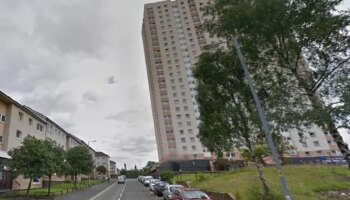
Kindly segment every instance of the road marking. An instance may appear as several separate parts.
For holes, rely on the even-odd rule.
[[[115,185],[118,184],[116,183],[118,182],[114,183],[110,186],[101,192],[99,193],[95,196],[89,199],[90,200],[95,200],[99,197],[105,192],[111,188]]]
[[[119,200],[121,200],[123,196],[124,190],[126,186],[127,180],[124,184],[124,185],[121,192],[120,193],[119,198],[118,197],[116,197],[115,200],[118,200],[116,199],[118,198],[118,199]]]
[[[126,181],[119,196],[118,200],[121,200],[126,186],[127,184],[127,183]],[[117,200],[117,199],[116,198],[116,200]]]

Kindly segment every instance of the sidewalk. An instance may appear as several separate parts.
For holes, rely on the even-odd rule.
[[[115,181],[110,181],[110,183],[107,183],[107,182],[97,185],[93,186],[90,188],[74,192],[64,196],[57,197],[57,199],[55,196],[55,200],[88,200],[90,199],[107,188],[111,185],[117,182]]]

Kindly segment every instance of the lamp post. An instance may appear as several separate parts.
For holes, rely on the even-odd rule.
[[[284,194],[285,200],[292,200],[292,197],[290,192],[288,186],[286,179],[284,175],[281,163],[279,159],[279,155],[277,151],[276,147],[273,141],[269,126],[266,119],[265,112],[262,107],[260,100],[255,89],[251,75],[240,47],[241,46],[239,42],[237,37],[235,37],[233,41],[233,44],[241,64],[250,89],[250,91],[253,97],[259,116],[262,126],[262,128],[265,133],[267,142],[270,150],[271,150],[272,156],[275,162],[279,174],[283,192]],[[222,44],[229,44],[226,42],[222,42],[218,43],[207,45],[203,48],[206,50],[214,49],[218,47]]]
[[[260,120],[261,120],[262,128],[265,133],[267,141],[277,168],[279,173],[281,183],[284,195],[286,200],[292,200],[292,199],[288,186],[286,179],[283,172],[281,164],[279,159],[279,155],[277,151],[276,147],[273,141],[272,134],[271,134],[269,126],[266,119],[265,113],[262,107],[260,100],[254,87],[253,81],[247,65],[244,57],[242,53],[240,48],[240,44],[237,37],[235,37],[234,40],[234,46],[237,52],[240,62],[245,73],[246,78],[248,82],[249,87],[256,105]]]

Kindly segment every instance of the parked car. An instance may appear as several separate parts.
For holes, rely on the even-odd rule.
[[[186,189],[188,188],[181,190],[175,190],[173,194],[173,200],[186,200],[199,199],[214,200],[213,197],[210,197],[205,193],[200,190],[194,189]]]
[[[145,176],[138,176],[138,181],[141,182],[141,179]]]
[[[144,177],[143,183],[145,187],[149,187],[150,186],[150,182],[152,178],[153,179],[152,177],[146,177],[145,179]]]
[[[154,191],[154,187],[155,183],[157,183],[161,181],[158,179],[151,179],[150,182],[150,186],[149,184],[150,190],[150,191]]]
[[[163,196],[164,200],[173,200],[173,194],[175,190],[183,190],[184,188],[184,186],[180,185],[167,185],[165,188],[164,192],[163,190]]]
[[[127,182],[126,181],[126,177],[122,175],[120,176],[118,176],[117,180],[118,184],[123,183]]]
[[[152,179],[154,177],[148,176],[144,176],[142,177],[140,182],[143,184],[145,183],[143,182],[147,179]]]
[[[167,182],[164,182],[163,181],[156,183],[154,186],[154,194],[157,196],[163,196],[163,191],[164,191],[166,186],[169,185]]]

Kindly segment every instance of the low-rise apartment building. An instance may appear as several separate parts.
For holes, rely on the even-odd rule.
[[[42,140],[51,139],[61,146],[66,150],[67,150],[76,146],[83,145],[88,148],[94,160],[96,160],[95,154],[95,150],[90,147],[82,140],[66,131],[51,119],[27,106],[22,105],[4,93],[0,91],[0,172],[3,176],[0,180],[0,189],[24,189],[29,185],[29,180],[21,176],[12,181],[7,165],[7,161],[12,158],[8,155],[8,151],[21,145],[24,138],[28,135],[30,135]],[[38,177],[33,180],[32,188],[42,188],[44,177]],[[72,179],[69,177],[61,177],[53,176],[51,181],[68,181]],[[95,170],[89,177],[95,177]],[[107,167],[109,167],[109,159],[108,163]],[[81,178],[89,178],[83,176]]]
[[[110,163],[110,156],[102,152],[96,152],[95,156],[96,156],[95,164],[96,166],[97,167],[102,165],[103,166],[106,168],[106,174],[104,175],[100,175],[100,177],[109,177],[110,179],[110,168],[111,170]]]
[[[112,175],[116,175],[117,173],[116,164],[117,163],[111,160],[110,161],[110,174]]]

